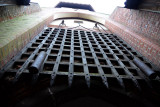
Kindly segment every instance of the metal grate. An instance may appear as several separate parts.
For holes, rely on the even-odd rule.
[[[87,87],[92,87],[92,81],[97,81],[102,82],[105,87],[110,88],[119,87],[117,88],[126,89],[130,85],[140,90],[145,85],[144,82],[150,86],[150,81],[136,65],[132,62],[132,58],[128,52],[130,52],[139,58],[150,67],[152,68],[152,65],[148,62],[138,53],[123,41],[115,35],[96,32],[92,32],[76,30],[61,29],[55,28],[48,28],[41,33],[37,36],[15,57],[0,71],[1,76],[5,73],[11,73],[14,79],[10,79],[13,81],[18,81],[22,74],[30,74],[28,70],[29,68],[41,51],[44,51],[51,39],[52,40],[50,45],[47,49],[46,54],[47,52],[47,56],[45,59],[44,63],[42,64],[42,68],[38,74],[33,74],[33,81],[37,81],[39,77],[45,75],[44,77],[50,79],[50,85],[57,85],[55,84],[61,82],[67,85],[72,86],[73,82],[77,80],[84,80]],[[124,50],[123,45],[128,51]]]

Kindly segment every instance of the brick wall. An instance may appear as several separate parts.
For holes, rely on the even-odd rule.
[[[109,19],[107,19],[105,24],[107,28],[119,36],[123,39],[148,59],[154,64],[158,67],[160,66],[160,21],[160,14],[158,13],[149,12],[147,11],[133,10],[117,7],[113,13],[111,15]]]
[[[30,5],[28,6],[24,6],[12,5],[8,5],[0,6],[0,13],[1,11],[0,16],[0,22],[3,21],[9,20],[17,17],[30,14],[41,11],[41,9],[38,3],[30,3]]]
[[[3,22],[0,22],[0,58],[0,69],[9,61],[25,46],[31,40],[44,29],[44,27],[48,26],[53,20],[53,11],[50,9],[45,8],[47,9],[42,9],[42,11],[33,14],[20,17],[16,18],[15,19]]]
[[[137,10],[128,9],[117,7],[110,17],[112,20],[122,24],[125,26],[130,27],[128,28],[134,30],[134,32],[140,33],[140,34],[149,39],[153,41],[154,43],[159,44],[160,44],[160,13],[151,12],[147,11]]]

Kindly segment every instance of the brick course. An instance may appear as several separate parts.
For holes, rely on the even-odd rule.
[[[38,3],[30,3],[30,5],[28,6],[19,6],[14,4],[10,5],[8,5],[0,6],[0,13],[1,11],[0,16],[0,22],[10,20],[15,18],[18,17],[31,14],[37,12],[41,11],[41,9]]]
[[[154,64],[158,66],[160,69],[160,23],[159,25],[160,14],[143,11],[135,10],[131,10],[123,8],[117,7],[110,17],[111,18],[107,19],[105,24],[107,28],[117,35],[119,36],[128,43],[134,48],[138,51],[148,59]]]
[[[134,32],[138,33],[151,40],[156,44],[160,44],[160,13],[153,12],[140,10],[136,10],[128,9],[117,7],[113,13],[111,14],[110,19],[112,19],[112,20],[122,24],[122,25],[126,26],[130,29],[134,30]]]
[[[53,15],[52,10],[51,10],[45,9],[47,10],[41,11],[42,12],[31,14],[33,15],[24,16],[10,20],[5,22],[1,22],[0,25],[3,25],[0,27],[2,32],[1,31],[0,40],[0,69],[18,53],[24,46],[38,34],[48,25],[53,21]],[[13,28],[13,25],[10,26],[10,23],[14,24],[12,23],[15,22],[14,27],[16,29],[17,27],[17,30],[12,29],[10,28]],[[9,28],[10,30],[11,31],[6,32]],[[4,31],[5,32],[4,35],[2,35]],[[43,15],[43,16],[41,15],[42,13]],[[4,26],[6,27],[1,27]]]

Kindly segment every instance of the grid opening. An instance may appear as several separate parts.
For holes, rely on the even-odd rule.
[[[102,67],[103,70],[105,74],[112,74],[112,72],[111,68],[107,67]]]
[[[84,66],[74,65],[74,72],[82,72],[80,73],[84,72],[83,67]]]
[[[111,60],[112,65],[115,66],[119,66],[119,65],[118,61],[114,60]]]
[[[51,53],[49,54],[58,54],[59,51],[57,50],[51,50]]]
[[[128,69],[131,73],[133,76],[138,76],[137,70],[135,69]]]
[[[48,56],[47,62],[48,61],[56,61],[57,56]]]
[[[54,45],[53,48],[58,49],[60,49],[60,45]]]
[[[36,48],[28,48],[26,52],[29,53],[33,53],[35,49]]]
[[[104,49],[104,51],[106,54],[110,53],[109,49]]]
[[[70,46],[64,46],[64,49],[69,50],[70,50]]]
[[[123,55],[117,55],[118,58],[122,60],[125,59]]]
[[[12,67],[12,68],[17,70],[21,68],[24,63],[25,62],[15,62]]]
[[[98,71],[97,67],[92,66],[88,66],[89,72],[90,73],[98,73]]]
[[[74,62],[77,63],[82,63],[82,58],[76,57],[74,57]]]
[[[90,51],[90,48],[84,48],[85,51]]]
[[[114,59],[114,56],[111,54],[107,54],[107,57],[110,59]]]
[[[74,47],[74,50],[80,50],[80,47]]]
[[[37,43],[40,43],[44,40],[36,40]]]
[[[63,54],[61,55],[70,55],[70,51],[63,51]]]
[[[52,71],[54,66],[54,64],[50,64],[46,63],[45,62],[43,70],[46,71]]]
[[[125,66],[127,67],[131,67],[131,64],[127,61],[122,61]]]
[[[103,58],[103,55],[100,53],[96,53],[96,56],[99,58]]]
[[[42,36],[47,36],[48,34],[49,33],[46,33],[42,34]]]
[[[114,53],[119,54],[119,51],[117,50],[113,50]]]
[[[61,62],[64,62],[69,63],[69,59],[71,58],[63,56],[61,58]]]
[[[90,64],[95,64],[95,63],[94,59],[90,58],[87,58],[87,63]]]
[[[88,52],[85,52],[85,55],[88,57],[92,57],[92,53]]]
[[[43,44],[42,48],[46,48],[48,45],[49,44]]]
[[[106,61],[107,60],[101,59],[99,59],[99,63],[102,65],[108,65]]]
[[[59,66],[58,71],[61,72],[68,72],[69,66],[70,65],[59,64]]]
[[[19,59],[25,60],[29,58],[30,54],[22,54],[21,58]]]
[[[125,70],[122,68],[116,68],[117,71],[119,75],[126,75]]]
[[[39,44],[35,43],[34,44],[33,42],[32,47],[38,47]]]

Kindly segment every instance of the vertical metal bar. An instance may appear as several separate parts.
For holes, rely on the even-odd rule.
[[[42,62],[42,66],[38,74],[33,75],[32,82],[33,84],[36,83],[37,80],[40,72],[42,72],[44,65],[44,64],[47,60],[52,48],[56,41],[58,36],[59,36],[60,29],[59,29],[56,34],[53,41],[51,43],[48,49],[47,50],[46,54],[47,54],[45,59],[43,63]],[[53,30],[53,31],[54,32],[56,29]]]
[[[119,61],[119,59],[116,55],[115,53],[114,55],[114,53],[110,47],[108,45],[108,47],[111,51],[111,53],[112,51],[114,56],[118,61],[119,63],[125,70],[126,74],[128,74],[133,82],[134,82],[135,86],[140,90],[141,90],[140,86],[138,82],[135,77],[131,74],[125,66],[121,61],[120,59]],[[106,38],[110,43],[118,49],[120,48],[117,48],[117,46],[105,35]],[[119,50],[121,53],[125,55],[121,50]],[[99,35],[99,36],[101,39],[103,38]]]
[[[87,86],[90,87],[90,78],[87,64],[86,56],[84,50],[83,43],[82,42],[82,38],[79,30],[78,33],[78,34],[80,42],[81,53],[82,55],[83,67],[85,75],[86,83],[87,81]]]
[[[142,77],[143,77],[143,78],[150,87],[152,87],[151,82],[140,70],[133,62],[133,61],[128,58],[121,50],[122,49],[120,49],[113,43],[119,51],[122,55],[123,54],[126,59],[128,59],[128,62],[129,60],[131,64],[135,67],[138,72],[139,70],[138,74]],[[123,45],[117,40],[116,39],[114,36],[115,35],[112,35],[113,39],[121,46],[124,48],[126,48],[124,49],[128,51],[127,52],[131,53],[127,48],[123,47]],[[133,53],[132,55],[134,56]],[[128,46],[128,45],[127,44],[127,46]]]
[[[71,42],[70,55],[69,69],[68,76],[68,83],[70,87],[72,84],[74,73],[74,34],[72,29],[71,31]]]
[[[50,32],[41,43],[38,47],[39,48],[36,48],[32,54],[30,56],[21,67],[17,72],[13,80],[13,83],[17,82],[17,81],[25,68],[28,66],[29,62],[33,59],[36,54],[36,52],[37,54],[39,50],[48,38],[51,33],[52,33],[53,29],[50,31]]]
[[[120,78],[118,73],[113,66],[108,57],[105,53],[101,46],[98,42],[94,35],[93,34],[92,32],[92,37],[93,37],[100,50],[103,55],[103,56],[109,65],[113,72],[113,73],[118,81],[122,88],[125,89],[125,86],[123,82],[122,78]],[[108,47],[108,46],[105,41],[101,38],[100,37],[100,35],[96,33],[99,37],[104,44]],[[112,50],[111,53],[113,53]],[[109,50],[110,50],[110,49],[109,48]]]
[[[106,76],[105,76],[101,66],[96,55],[91,43],[87,34],[86,35],[86,31],[85,30],[85,35],[87,39],[87,41],[89,45],[91,51],[95,62],[98,69],[98,71],[101,77],[104,84],[107,88],[109,88]]]
[[[139,67],[140,70],[151,79],[155,79],[157,75],[154,71],[150,68],[138,58],[134,55],[125,47],[123,47],[123,45],[120,43],[119,42],[119,41],[114,38],[114,37],[113,35],[113,39],[121,45],[125,51],[126,50],[133,58],[132,62],[135,63],[133,64],[137,66],[135,67]]]
[[[3,68],[3,69],[0,70],[0,79],[2,77],[5,72],[6,71],[13,65],[16,60],[20,58],[23,53],[29,48],[27,47],[31,47],[32,43],[36,41],[36,39],[37,39],[41,36],[39,35],[43,35],[41,34],[46,30],[43,30],[43,31],[32,39],[20,52],[12,59],[11,58],[11,62],[10,60]]]
[[[51,33],[52,35],[52,31],[55,31],[54,39],[51,43],[47,50],[47,55],[43,63],[39,73],[33,75],[33,80],[31,81],[35,82],[38,78],[39,74],[46,74],[50,75],[51,73],[51,78],[50,85],[53,85],[56,75],[61,75],[65,76],[68,75],[68,83],[70,87],[72,84],[74,75],[79,76],[85,76],[86,84],[87,82],[88,87],[90,87],[90,80],[91,76],[94,76],[101,77],[103,82],[104,83],[106,87],[110,87],[110,84],[106,81],[108,80],[109,82],[110,78],[112,78],[117,79],[122,88],[125,89],[125,86],[123,82],[123,78],[125,78],[129,79],[133,81],[134,85],[140,89],[139,82],[138,84],[138,79],[144,79],[148,85],[149,83],[150,85],[150,80],[148,79],[146,75],[143,74],[143,72],[138,72],[140,70],[129,58],[124,51],[120,49],[125,48],[127,49],[125,50],[133,55],[132,51],[128,50],[128,46],[126,43],[127,47],[123,47],[124,41],[123,45],[118,39],[116,39],[114,35],[110,35],[102,33],[95,32],[91,32],[76,30],[76,35],[79,40],[78,41],[78,45],[80,45],[80,49],[77,48],[76,40],[74,38],[74,30],[71,30],[71,39],[69,36],[69,38],[71,41],[70,50],[70,54],[69,67],[68,72],[58,72],[59,65],[61,60],[62,54],[64,47],[64,42],[65,42],[67,38],[68,40],[66,32],[70,31],[66,29],[62,40],[62,37],[59,39],[63,41],[62,42],[60,47],[59,42],[58,45],[59,51],[58,56],[54,56],[54,58],[57,57],[56,62],[47,61],[50,53],[57,40],[60,33],[61,29],[59,29],[55,28],[55,29],[49,32],[49,34],[47,30],[47,35],[44,39],[44,37],[40,38],[38,37],[42,37],[40,35],[38,36],[34,39],[27,45],[26,46],[20,54],[17,54],[15,58],[9,63],[7,63],[12,65],[6,65],[6,68],[2,70],[4,71],[13,72],[15,73],[16,71],[16,75],[14,79],[14,82],[16,82],[20,76],[22,72],[27,73],[28,73],[27,66],[32,62],[35,55],[39,54],[38,52],[42,46],[47,44],[45,42],[49,40]],[[81,61],[82,63],[76,63],[77,65],[81,65],[82,68],[82,64],[83,62],[83,70],[79,72],[74,74],[74,51],[77,51],[75,50],[80,50],[79,55],[81,52],[82,57]],[[108,49],[111,54],[113,54],[114,58],[119,64],[119,66],[123,67],[125,74],[123,75],[122,73],[122,76],[109,58],[105,52],[104,47]],[[137,71],[138,75],[134,76],[130,70],[131,68],[126,67],[124,61],[119,60],[119,55],[118,55],[114,52],[115,48],[121,55],[123,55],[125,60],[129,62],[133,66],[132,68],[137,70]],[[93,58],[95,63],[94,67],[98,68],[98,75],[97,73],[89,74],[89,72],[90,68],[88,67],[89,61],[87,65],[88,58]],[[103,70],[104,65],[102,64],[101,66],[101,60],[105,61],[101,59],[104,58],[107,64],[105,64],[110,66],[108,66],[112,71],[112,75],[106,73],[105,75],[105,70]],[[45,63],[53,65],[53,71],[51,72],[49,71],[43,72],[43,68]],[[21,67],[20,69],[16,70],[12,67],[14,63],[14,62],[23,63],[24,63]],[[29,53],[25,53],[30,46],[33,49],[35,49],[31,55]],[[90,57],[87,57],[86,49],[85,45],[90,50],[89,55],[90,56],[90,55],[92,51],[92,56]],[[27,54],[27,60],[21,59],[22,53]],[[32,47],[32,45],[34,41],[35,43],[33,44],[37,44],[38,48],[36,49]],[[36,39],[39,39],[37,38],[41,39],[41,44],[37,43]],[[98,58],[99,54],[101,54],[102,58]],[[99,52],[95,51],[95,47],[97,48]],[[79,57],[80,56],[76,56],[78,61],[79,61]],[[116,45],[118,44],[122,46],[122,47],[118,46]],[[109,43],[111,45],[108,45],[108,41]],[[83,38],[85,38],[84,42]],[[57,48],[57,44],[55,47]],[[111,48],[114,47],[114,49]],[[75,47],[74,45],[75,42]]]
[[[54,83],[54,81],[56,77],[56,74],[58,70],[59,65],[61,58],[64,46],[64,44],[66,37],[66,30],[65,30],[63,38],[59,52],[54,66],[51,76],[50,85],[51,87]],[[62,32],[62,29],[61,30]]]

